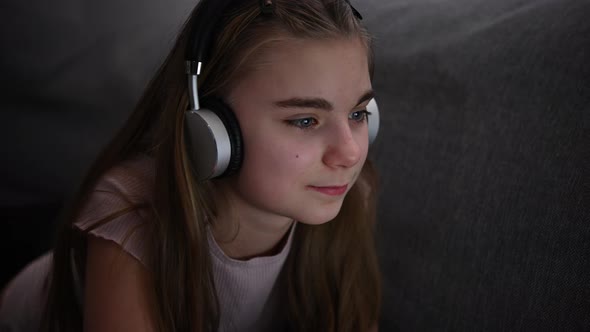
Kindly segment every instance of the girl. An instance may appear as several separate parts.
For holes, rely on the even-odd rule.
[[[93,331],[376,331],[380,301],[380,283],[372,229],[375,216],[375,173],[366,160],[369,142],[368,106],[373,97],[370,78],[372,64],[371,39],[359,23],[359,14],[345,0],[311,0],[235,1],[203,0],[192,14],[173,49],[143,95],[134,113],[93,165],[62,225],[55,250],[27,267],[6,289],[1,307],[0,321],[13,330]],[[199,136],[216,126],[213,122],[195,131],[202,113],[187,111],[201,107],[214,109],[228,130],[232,156],[225,161]],[[206,54],[202,76],[189,76],[190,88],[186,87],[185,59],[194,52]],[[188,69],[196,71],[198,63],[190,61]],[[212,6],[220,6],[222,13],[216,13]],[[219,16],[221,22],[208,25]]]

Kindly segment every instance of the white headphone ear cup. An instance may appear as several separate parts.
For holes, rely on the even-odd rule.
[[[221,177],[229,176],[236,173],[240,169],[243,158],[243,148],[241,131],[238,120],[230,106],[218,98],[204,98],[201,104],[207,109],[215,113],[223,123],[229,138],[231,147],[230,154],[230,158],[227,166]]]
[[[375,99],[373,98],[367,106],[367,111],[371,113],[371,114],[368,118],[369,144],[373,143],[376,138],[379,131],[380,120],[379,109]]]
[[[204,180],[216,177],[224,173],[228,166],[231,156],[231,145],[229,136],[222,120],[213,112],[207,109],[201,109],[197,111],[191,110],[185,112],[185,137],[189,146],[188,152],[198,180]]]

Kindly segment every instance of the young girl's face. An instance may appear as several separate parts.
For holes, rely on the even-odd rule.
[[[356,180],[367,157],[368,145],[368,130],[365,110],[372,96],[366,49],[359,40],[307,40],[295,39],[281,42],[271,49],[264,51],[253,70],[244,76],[232,87],[227,97],[239,121],[243,136],[244,156],[242,167],[237,175],[229,180],[232,199],[238,209],[247,209],[244,214],[263,217],[278,216],[309,224],[321,224],[334,218],[340,210],[344,197]]]

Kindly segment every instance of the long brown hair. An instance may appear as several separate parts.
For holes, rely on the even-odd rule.
[[[83,265],[85,261],[85,241],[72,228],[98,179],[112,167],[138,154],[147,154],[155,160],[154,203],[132,203],[123,211],[116,211],[99,223],[108,222],[117,215],[138,209],[147,209],[152,217],[144,223],[151,235],[148,256],[154,295],[153,311],[157,331],[216,331],[219,325],[219,311],[206,236],[207,220],[214,220],[215,208],[211,198],[212,181],[197,182],[191,169],[184,138],[184,113],[188,106],[184,54],[192,19],[188,20],[171,52],[145,91],[135,110],[119,132],[98,157],[63,219],[54,251],[54,267],[50,278],[48,298],[44,318],[45,329],[49,331],[78,331],[82,329],[82,312],[77,300],[72,273],[72,251]],[[285,321],[290,331],[364,331],[377,322],[380,309],[380,279],[373,235],[376,195],[375,171],[368,160],[359,178],[346,197],[341,211],[334,220],[319,226],[297,225],[292,247],[281,277]],[[239,1],[240,7],[227,12],[211,52],[209,63],[200,79],[201,96],[222,96],[237,78],[248,70],[252,54],[266,47],[269,41],[287,37],[320,39],[337,38],[358,38],[366,47],[372,73],[371,38],[355,17],[349,5],[343,0],[275,0],[276,6],[273,16],[261,15],[258,0]]]

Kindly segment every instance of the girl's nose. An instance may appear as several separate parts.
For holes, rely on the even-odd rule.
[[[328,140],[328,144],[323,157],[323,162],[328,166],[334,168],[346,168],[351,167],[357,164],[361,158],[362,150],[360,144],[355,137],[349,125],[348,124],[340,126],[329,135],[333,137]]]

